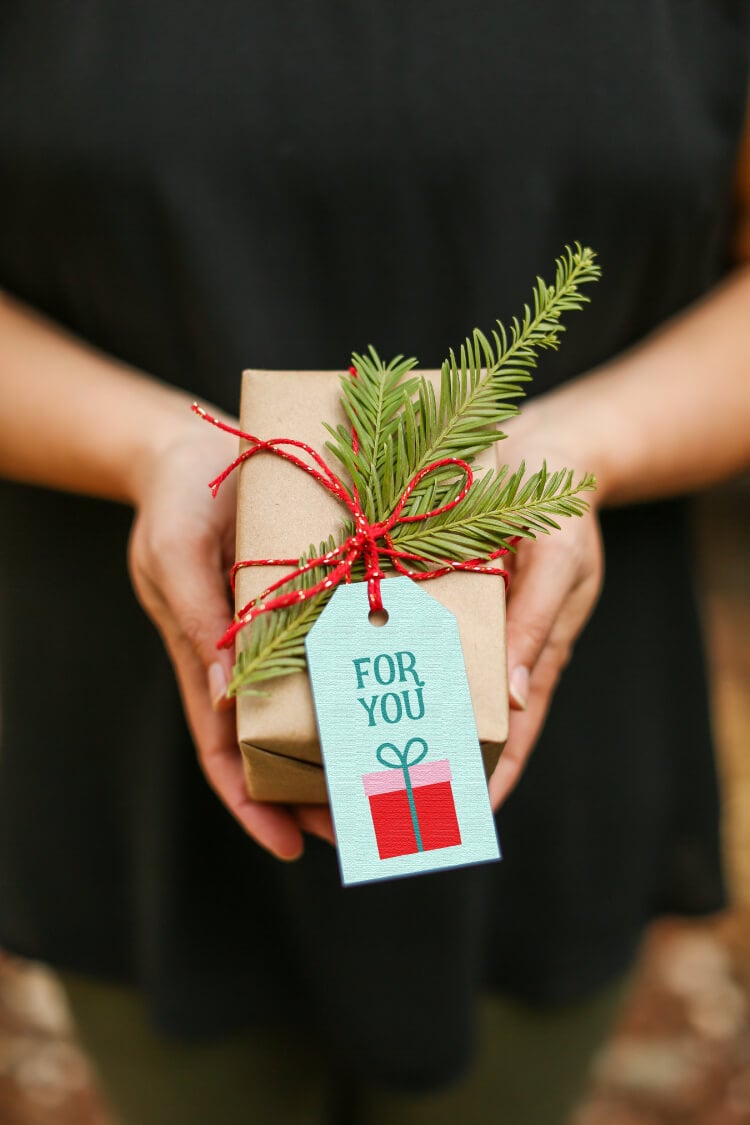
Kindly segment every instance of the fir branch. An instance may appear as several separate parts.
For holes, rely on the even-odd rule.
[[[326,445],[348,473],[370,523],[391,515],[410,480],[422,469],[445,457],[457,457],[471,463],[476,455],[504,436],[497,427],[519,410],[511,400],[521,396],[540,349],[557,347],[564,327],[559,320],[563,312],[580,308],[589,300],[578,288],[601,274],[592,251],[577,244],[558,258],[554,285],[548,286],[538,277],[531,306],[525,305],[522,319],[514,318],[508,333],[499,321],[489,339],[477,329],[442,365],[439,395],[425,378],[409,375],[417,360],[398,357],[385,366],[373,347],[366,356],[354,355],[358,377],[346,376],[342,384],[342,405],[349,423],[326,427],[332,438]],[[575,482],[567,468],[550,473],[545,465],[525,481],[523,464],[513,473],[491,471],[475,481],[460,505],[425,522],[398,524],[392,534],[396,548],[423,556],[425,570],[435,563],[487,557],[516,535],[532,537],[558,527],[556,517],[579,515],[589,506],[580,494],[596,486],[590,474]],[[313,598],[258,617],[244,635],[229,694],[263,694],[254,684],[302,670],[306,666],[304,639],[332,595],[330,589]],[[407,514],[423,514],[455,498],[464,481],[453,465],[429,473],[410,497]],[[284,589],[309,589],[318,582],[325,568],[317,568],[291,581]],[[312,547],[301,563],[334,547],[334,536],[317,551]],[[353,531],[348,520],[338,530],[339,545]],[[355,565],[351,578],[362,580],[364,569],[361,561]],[[357,430],[359,449],[354,454],[350,427]]]
[[[509,476],[507,467],[498,473],[491,471],[475,483],[459,506],[423,522],[400,524],[394,529],[393,541],[396,548],[423,556],[427,563],[485,558],[515,536],[534,538],[538,532],[545,533],[560,527],[555,517],[581,515],[589,506],[580,493],[595,489],[594,477],[587,473],[574,483],[573,471],[565,469],[550,472],[545,465],[524,482],[525,464],[523,464]]]
[[[303,670],[306,666],[304,641],[307,634],[325,607],[333,591],[328,590],[309,600],[291,605],[283,609],[259,615],[245,631],[243,638],[243,647],[239,650],[228,691],[229,695],[263,695],[267,693],[250,685]],[[322,567],[301,574],[282,588],[282,592],[300,589],[308,589],[321,579]],[[307,554],[300,558],[299,565],[330,550],[337,544],[332,535],[327,542],[322,542],[318,551],[312,544]]]
[[[579,291],[579,287],[601,276],[593,251],[576,244],[575,249],[568,247],[556,263],[555,283],[549,286],[539,277],[533,295],[533,310],[527,303],[521,320],[514,316],[509,334],[499,320],[490,341],[478,328],[461,346],[457,357],[452,349],[442,367],[439,399],[426,379],[420,382],[418,402],[405,401],[402,424],[390,438],[384,460],[384,479],[381,489],[383,508],[381,518],[391,513],[411,477],[432,462],[449,456],[471,461],[476,454],[504,436],[496,427],[519,411],[509,400],[524,395],[522,384],[530,379],[540,349],[557,349],[564,327],[560,320],[562,312],[580,309],[590,299]],[[409,503],[408,514],[415,513],[421,487]],[[441,474],[443,481],[450,476],[450,469]]]
[[[400,424],[404,402],[416,392],[420,381],[418,377],[404,378],[417,364],[417,359],[398,356],[386,365],[371,345],[368,355],[353,354],[352,360],[357,372],[356,378],[348,374],[342,378],[342,406],[349,420],[349,425],[340,424],[335,428],[325,425],[333,440],[326,443],[327,447],[345,467],[359,493],[367,518],[372,521],[379,519],[380,489],[385,448]],[[356,430],[359,448],[356,456],[352,449],[352,427]]]

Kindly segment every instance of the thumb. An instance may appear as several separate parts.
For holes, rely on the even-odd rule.
[[[232,606],[222,586],[218,584],[212,589],[202,588],[200,603],[183,603],[181,610],[174,608],[180,630],[206,670],[206,680],[208,695],[214,710],[223,710],[233,704],[227,693],[234,663],[233,648],[219,648],[218,644],[232,620]],[[200,605],[200,616],[196,612],[196,604]]]
[[[232,705],[227,693],[234,663],[232,649],[219,649],[218,643],[232,620],[232,608],[227,587],[220,569],[216,565],[185,576],[172,607],[172,612],[177,634],[173,641],[180,647],[189,648],[205,669],[208,696],[215,711]]]
[[[187,535],[180,533],[182,525],[170,529],[146,507],[136,514],[128,546],[128,565],[136,596],[160,633],[175,661],[188,661],[195,669],[203,667],[207,692],[214,706],[222,706],[233,665],[232,651],[218,649],[217,645],[232,619],[233,611],[219,535],[199,533],[192,526]]]

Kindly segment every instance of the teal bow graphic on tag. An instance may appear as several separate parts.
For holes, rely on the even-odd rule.
[[[399,750],[393,743],[387,742],[380,745],[376,752],[377,759],[383,765],[389,768],[400,768],[403,772],[405,785],[418,852],[424,851],[410,776],[410,768],[420,762],[428,754],[428,747],[426,741],[420,737],[413,737],[407,741],[403,751]],[[410,761],[410,751],[415,745],[420,745],[422,749]],[[385,755],[385,751],[392,751],[396,761],[389,760]]]

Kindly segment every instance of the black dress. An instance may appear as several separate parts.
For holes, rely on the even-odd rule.
[[[62,3],[6,0],[0,14],[0,285],[108,352],[236,411],[241,368],[342,368],[353,350],[374,342],[383,356],[405,351],[431,367],[471,328],[512,316],[565,243],[577,239],[598,249],[605,273],[588,310],[571,318],[560,353],[544,356],[534,386],[536,393],[617,353],[708,289],[727,270],[730,185],[746,100],[750,5],[736,0],[635,0],[627,5],[574,2],[316,2]],[[417,1083],[459,1070],[468,1050],[475,992],[482,984],[542,1003],[577,998],[624,969],[647,919],[663,911],[706,912],[722,903],[716,790],[683,503],[663,503],[606,513],[607,587],[556,696],[549,721],[520,787],[498,816],[505,860],[498,865],[342,891],[333,850],[312,840],[301,863],[283,866],[246,838],[207,788],[196,763],[167,658],[127,584],[125,546],[132,513],[113,504],[5,483],[0,489],[2,713],[5,734],[0,759],[0,943],[22,954],[143,986],[161,1028],[190,1036],[315,1013],[320,1039],[368,1076]]]

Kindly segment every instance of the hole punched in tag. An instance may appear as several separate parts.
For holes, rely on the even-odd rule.
[[[371,625],[375,627],[382,627],[388,623],[389,615],[385,608],[377,610],[371,610],[368,615],[368,619]]]

